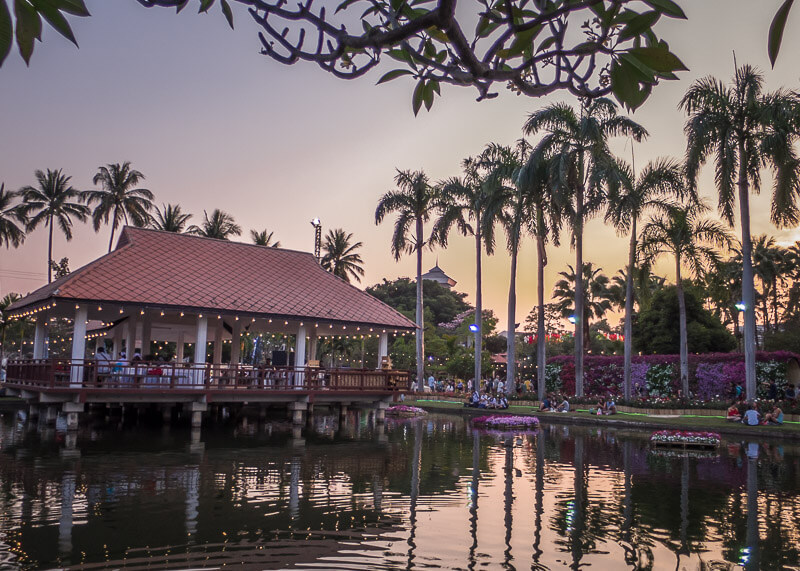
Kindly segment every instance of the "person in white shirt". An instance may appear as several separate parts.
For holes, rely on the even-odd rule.
[[[106,374],[110,372],[109,365],[110,359],[109,355],[105,351],[105,349],[102,345],[97,347],[95,355],[95,359],[97,363],[97,370],[99,374]]]

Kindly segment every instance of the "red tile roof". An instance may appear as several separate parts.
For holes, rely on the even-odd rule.
[[[310,253],[125,226],[114,251],[30,294],[12,305],[9,310],[18,310],[52,299],[105,302],[158,307],[169,307],[338,322],[348,322],[407,329],[414,327],[414,323],[384,303],[324,270]]]

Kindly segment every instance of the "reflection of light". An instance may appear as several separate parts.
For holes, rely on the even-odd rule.
[[[751,548],[747,547],[745,547],[740,550],[740,554],[739,561],[742,566],[746,565],[749,561],[750,560]]]
[[[567,531],[572,531],[573,527],[572,525],[574,521],[575,517],[575,505],[574,501],[568,501],[567,504],[567,509],[565,517],[567,525]]]

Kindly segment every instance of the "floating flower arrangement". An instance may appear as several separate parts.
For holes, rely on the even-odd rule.
[[[673,430],[663,430],[652,433],[650,440],[653,444],[670,445],[690,445],[708,447],[718,447],[722,439],[718,433],[708,432],[693,432]]]
[[[425,415],[428,413],[426,411],[418,407],[411,406],[405,405],[396,405],[387,408],[385,412],[388,415],[403,417],[413,417]]]
[[[511,428],[520,429],[534,429],[539,427],[539,421],[537,417],[527,416],[501,415],[492,415],[490,416],[483,416],[472,419],[472,423],[479,426],[484,426],[488,428],[499,429],[506,429]]]

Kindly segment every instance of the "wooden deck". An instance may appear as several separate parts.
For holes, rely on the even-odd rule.
[[[317,402],[339,402],[360,397],[387,397],[408,389],[409,375],[407,371],[388,371],[369,369],[341,369],[268,367],[230,364],[135,363],[127,364],[93,360],[73,361],[66,359],[46,359],[42,360],[10,360],[7,366],[4,387],[22,395],[41,395],[52,401],[75,400],[82,402],[126,401],[145,402],[178,402],[195,401],[204,396],[207,401],[226,402],[257,401],[290,401],[307,395]]]

